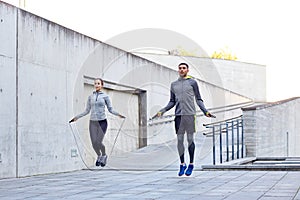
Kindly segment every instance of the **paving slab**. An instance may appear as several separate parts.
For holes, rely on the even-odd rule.
[[[300,199],[299,191],[300,187],[300,172],[294,171],[203,171],[199,170],[194,172],[191,177],[177,177],[177,170],[155,171],[140,171],[136,172],[105,169],[107,170],[95,171],[83,170],[65,173],[35,176],[33,177],[4,179],[0,180],[0,200],[13,199],[92,199],[135,199],[156,200],[193,199],[234,199],[238,200],[243,199]]]
[[[103,168],[90,166],[93,170],[86,169],[70,172],[61,173],[18,178],[0,179],[0,200],[15,200],[23,199],[37,200],[54,199],[90,200],[95,199],[112,200],[116,199],[129,200],[172,200],[176,199],[227,200],[236,200],[247,199],[251,200],[286,199],[300,200],[300,171],[274,171],[264,170],[256,171],[244,169],[234,170],[203,170],[202,166],[211,162],[208,149],[204,148],[207,141],[196,139],[196,156],[195,169],[193,173],[190,177],[185,176],[179,177],[177,176],[179,166],[176,146],[176,142],[172,141],[167,144],[150,146],[135,152],[109,158],[107,166]]]

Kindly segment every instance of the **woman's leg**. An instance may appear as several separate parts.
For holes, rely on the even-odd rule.
[[[104,120],[99,121],[100,128],[99,133],[99,143],[100,141],[99,147],[103,157],[104,156],[106,155],[106,151],[105,146],[103,143],[103,141],[105,134],[107,130],[107,121],[106,119]]]
[[[93,148],[94,148],[94,150],[98,156],[101,155],[106,155],[105,148],[104,144],[103,143],[104,136],[106,132],[107,128],[107,120],[103,120],[99,121],[90,121],[89,129],[90,131],[90,136]]]
[[[89,126],[90,137],[93,148],[97,155],[99,156],[101,155],[100,148],[100,140],[98,134],[100,127],[98,122],[96,121],[90,121]]]

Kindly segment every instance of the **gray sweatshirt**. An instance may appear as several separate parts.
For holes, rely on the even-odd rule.
[[[175,106],[175,114],[176,116],[183,115],[194,115],[196,114],[195,103],[195,99],[197,104],[204,114],[208,112],[204,105],[203,101],[200,94],[197,82],[189,76],[185,78],[179,77],[179,79],[173,82],[172,81],[170,92],[170,100],[166,107],[165,107],[159,111],[163,113],[169,110]]]
[[[111,102],[108,95],[102,92],[103,91],[98,92],[94,91],[88,98],[86,106],[86,110],[82,113],[74,117],[78,119],[86,115],[90,112],[91,112],[90,119],[92,121],[97,121],[106,119],[105,109],[105,105],[106,106],[109,112],[115,115],[119,115],[119,113],[113,110]]]

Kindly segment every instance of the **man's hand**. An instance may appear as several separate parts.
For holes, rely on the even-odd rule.
[[[151,120],[156,118],[159,117],[160,117],[164,114],[161,112],[156,113],[153,117],[150,118]]]
[[[206,112],[205,116],[206,114],[206,117],[216,118],[216,116],[211,114],[210,112]]]
[[[162,116],[162,112],[158,112],[156,115],[156,117],[161,117]]]

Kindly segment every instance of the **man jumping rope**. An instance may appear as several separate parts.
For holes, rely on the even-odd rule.
[[[206,117],[211,117],[215,118],[215,116],[208,112],[204,105],[203,101],[200,94],[197,82],[190,76],[187,75],[189,71],[189,67],[187,63],[180,63],[178,66],[179,77],[177,81],[172,82],[170,90],[170,102],[155,115],[158,117],[162,116],[165,112],[169,110],[175,106],[175,128],[177,136],[177,147],[181,163],[178,175],[181,176],[184,174],[187,176],[191,175],[194,168],[194,156],[195,146],[194,142],[195,124],[195,117],[196,111],[194,101],[195,98],[197,104]],[[190,158],[190,162],[188,166],[186,166],[184,156],[185,147],[184,146],[184,133],[187,132],[188,150]]]

